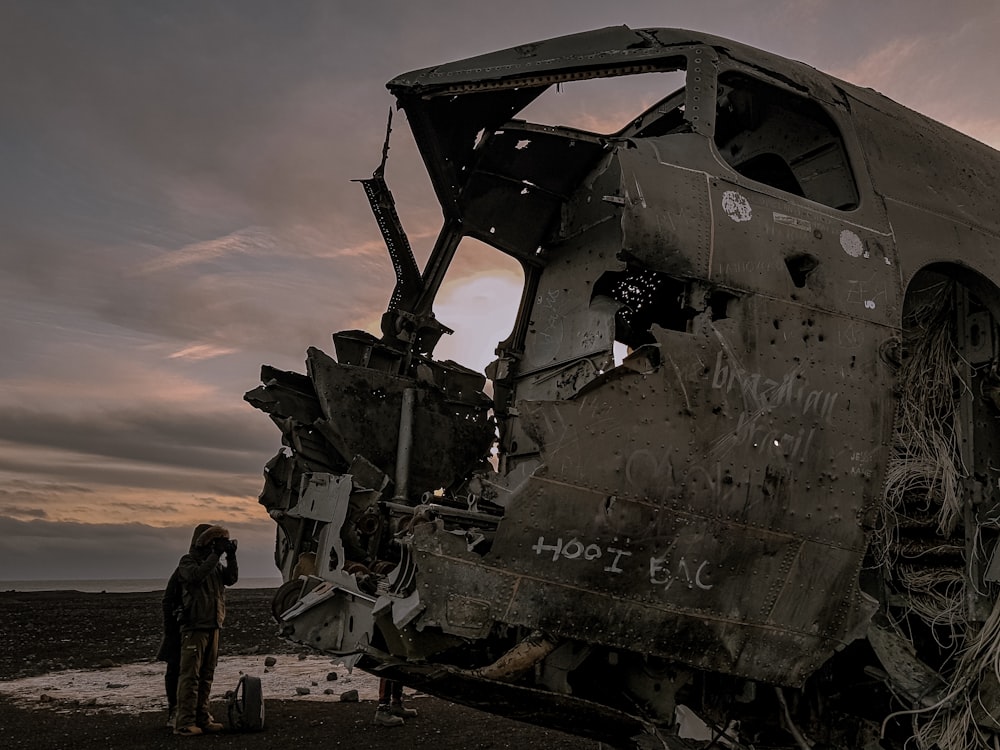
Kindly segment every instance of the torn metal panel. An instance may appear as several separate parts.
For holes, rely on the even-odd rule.
[[[414,416],[414,438],[409,484],[417,495],[448,486],[480,462],[493,439],[491,420],[487,417],[488,399],[479,391],[470,389],[464,379],[451,377],[448,368],[439,365],[440,378],[434,382],[432,373],[427,382],[410,380],[368,369],[341,365],[316,349],[310,349],[308,364],[324,417],[314,423],[316,428],[341,455],[361,455],[388,475],[395,476],[398,425],[404,390],[417,387],[419,394]]]
[[[621,192],[625,200],[622,218],[623,251],[638,264],[660,272],[680,277],[707,277],[713,248],[712,209],[707,176],[703,173],[681,168],[662,160],[672,157],[659,150],[651,142],[639,141],[635,149],[624,149],[617,154],[621,171]]]

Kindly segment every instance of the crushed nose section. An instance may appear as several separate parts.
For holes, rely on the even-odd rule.
[[[486,378],[454,363],[414,358],[411,377],[397,374],[404,355],[367,334],[350,330],[334,336],[340,362],[313,347],[307,354],[307,375],[262,368],[262,385],[246,394],[246,400],[269,415],[282,432],[284,448],[267,465],[261,501],[277,524],[276,562],[287,582],[274,597],[273,612],[285,638],[341,657],[387,648],[377,622],[382,619],[389,633],[406,626],[423,608],[414,589],[415,567],[407,544],[400,538],[419,520],[415,510],[436,516],[456,512],[430,502],[435,493],[454,486],[484,464],[495,435],[490,399],[481,391]]]

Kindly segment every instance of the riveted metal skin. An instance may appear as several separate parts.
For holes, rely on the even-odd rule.
[[[607,374],[574,400],[520,404],[520,415],[541,447],[544,467],[511,502],[492,551],[517,570],[565,586],[579,586],[637,599],[650,608],[644,616],[631,612],[636,633],[654,633],[670,610],[680,624],[699,619],[702,630],[721,630],[714,647],[698,642],[696,665],[794,685],[809,673],[800,667],[854,639],[873,609],[858,598],[856,576],[867,542],[855,519],[880,486],[878,479],[851,473],[851,453],[841,450],[846,434],[859,452],[880,451],[888,416],[871,388],[821,389],[824,373],[810,373],[810,336],[816,347],[815,320],[781,348],[785,361],[759,360],[752,355],[768,349],[738,341],[739,329],[726,320],[696,335],[660,330],[661,350],[669,352],[669,364],[647,375],[628,370]],[[642,639],[643,651],[666,655],[684,647],[683,639],[674,634],[661,640]],[[730,648],[721,634],[742,630],[740,649]],[[788,318],[761,301],[764,310],[750,318]],[[756,667],[738,661],[761,651],[769,656],[755,659]],[[692,404],[705,416],[691,424]],[[775,634],[785,630],[793,642],[783,644]],[[607,568],[616,555],[621,570]],[[802,596],[820,590],[824,596]]]
[[[357,330],[335,333],[336,359],[310,348],[306,376],[263,367],[263,385],[245,396],[280,427],[284,447],[267,466],[261,501],[278,526],[276,561],[286,581],[275,607],[287,637],[357,661],[358,666],[452,700],[628,748],[776,747],[901,748],[915,746],[911,726],[885,719],[905,696],[913,708],[940,691],[953,659],[939,638],[945,622],[919,610],[942,595],[970,634],[988,632],[1000,585],[1000,518],[995,455],[1000,442],[1000,226],[1000,153],[871,92],[743,44],[689,31],[619,26],[537,42],[404,74],[388,83],[411,128],[444,215],[442,230],[419,279],[398,249],[409,247],[386,185],[372,202],[401,285],[390,298],[379,338]],[[451,331],[432,312],[445,273],[467,237],[518,260],[526,275],[516,321],[484,375],[432,356],[438,339]],[[941,501],[937,477],[913,482],[921,497],[892,496],[915,431],[901,372],[921,348],[922,318],[942,288],[947,291],[939,387],[920,404],[945,424],[958,498],[950,516],[932,517],[926,508]],[[665,74],[686,80],[613,133],[524,121],[519,113],[548,90],[592,79]],[[962,692],[979,680],[956,678],[953,694],[1000,716],[1000,698]]]

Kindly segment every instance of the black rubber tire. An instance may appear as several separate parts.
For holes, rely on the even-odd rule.
[[[271,608],[272,615],[275,621],[281,622],[280,615],[293,606],[300,596],[302,589],[303,582],[297,578],[293,580],[286,582],[280,586],[272,597]]]

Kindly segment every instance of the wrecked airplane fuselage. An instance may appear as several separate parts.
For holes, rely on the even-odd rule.
[[[990,563],[998,532],[998,277],[1000,154],[886,99],[793,62],[728,41],[686,31],[617,27],[545,41],[401,76],[387,84],[406,113],[444,214],[444,225],[424,270],[417,269],[380,169],[364,182],[398,277],[378,338],[357,330],[334,334],[336,359],[310,348],[305,376],[264,367],[261,386],[246,396],[281,428],[284,448],[267,466],[261,500],[278,525],[276,561],[286,581],[273,605],[285,636],[451,700],[630,747],[898,748],[913,735],[921,747],[975,747],[1000,730],[1000,684],[992,674],[1000,565]],[[520,261],[526,278],[516,322],[487,371],[494,397],[486,396],[484,375],[432,356],[437,340],[451,331],[435,319],[432,303],[462,239],[477,239]],[[609,135],[515,119],[548,88],[588,79],[651,75],[679,70],[686,83]]]

